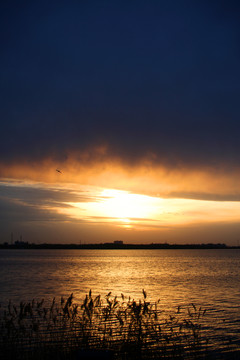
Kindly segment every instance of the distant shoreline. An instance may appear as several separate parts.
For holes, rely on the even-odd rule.
[[[240,249],[240,246],[228,246],[225,244],[214,244],[210,243],[206,244],[173,244],[163,243],[141,244],[123,244],[110,243],[88,244],[55,244],[45,243],[39,244],[24,242],[17,242],[14,244],[7,244],[9,243],[0,244],[0,249],[76,249],[80,250],[85,249],[93,249],[98,250],[102,249],[107,250],[107,249],[118,250],[131,250],[135,249],[138,250],[153,249],[151,250],[158,249]]]

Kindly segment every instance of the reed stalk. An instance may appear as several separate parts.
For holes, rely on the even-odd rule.
[[[122,293],[120,298],[109,293],[105,297],[93,296],[91,290],[80,304],[75,303],[73,293],[66,299],[61,298],[59,302],[54,298],[51,304],[46,305],[44,299],[38,301],[34,299],[30,302],[25,303],[21,302],[18,306],[9,302],[8,306],[0,312],[0,347],[5,359],[21,359],[25,360],[42,359],[76,359],[88,351],[102,352],[115,359],[152,359],[156,358],[187,359],[193,359],[202,358],[207,342],[201,335],[201,320],[207,312],[193,304],[185,310],[178,307],[175,313],[167,316],[161,307],[159,300],[153,303],[148,301],[146,293],[143,289],[143,298],[136,301],[130,297],[126,298]]]

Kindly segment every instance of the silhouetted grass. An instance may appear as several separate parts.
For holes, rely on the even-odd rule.
[[[127,298],[122,294],[120,299],[110,293],[103,298],[99,295],[94,297],[90,291],[81,304],[74,303],[72,293],[67,300],[62,299],[57,303],[54,298],[51,304],[47,306],[43,300],[39,301],[33,300],[28,303],[21,302],[18,307],[9,302],[7,309],[1,312],[0,323],[1,334],[0,339],[1,353],[5,359],[79,359],[99,357],[100,352],[102,358],[127,359],[153,358],[190,359],[203,358],[208,342],[201,335],[201,320],[207,311],[198,308],[193,304],[185,310],[179,307],[173,315],[166,315],[159,306],[159,301],[152,303],[148,302],[146,293],[143,289],[143,298],[137,301],[129,297]]]

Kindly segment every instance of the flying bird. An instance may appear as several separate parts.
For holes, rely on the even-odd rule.
[[[62,174],[61,170],[57,169],[56,170],[56,171]]]

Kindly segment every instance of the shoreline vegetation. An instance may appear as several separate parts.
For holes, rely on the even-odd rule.
[[[31,243],[23,241],[15,241],[14,243],[10,244],[6,242],[0,245],[0,249],[81,249],[117,249],[126,250],[137,249],[143,250],[146,249],[190,249],[240,249],[240,246],[229,246],[223,243],[213,243],[191,244],[175,244],[161,243],[139,244],[127,244],[122,241],[118,241],[103,243],[92,243],[78,244],[70,243],[72,244],[50,243],[43,243],[39,244],[35,243]]]
[[[39,301],[35,300],[17,305],[9,303],[5,310],[0,307],[0,350],[4,359],[29,360],[55,360],[114,359],[119,360],[134,359],[236,359],[240,352],[233,351],[229,345],[212,343],[203,331],[202,326],[207,316],[206,310],[191,303],[188,307],[178,307],[172,315],[161,308],[160,299],[153,303],[148,302],[146,291],[142,291],[143,297],[137,301],[121,294],[121,297],[113,296],[111,292],[104,297],[99,296],[93,296],[90,290],[81,303],[74,303],[73,293],[66,299],[58,301],[54,298],[51,304],[47,304],[43,299]],[[222,347],[219,357],[215,353]]]

